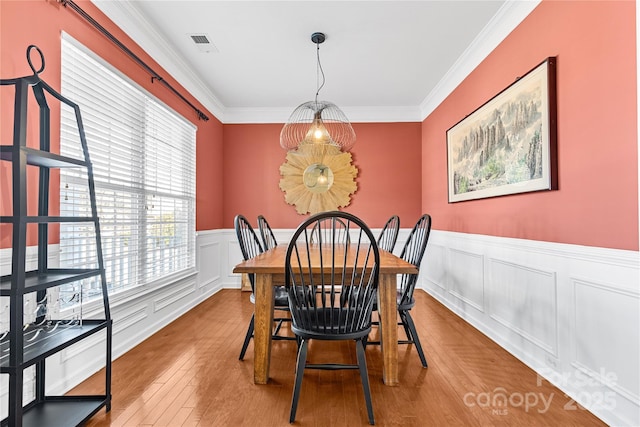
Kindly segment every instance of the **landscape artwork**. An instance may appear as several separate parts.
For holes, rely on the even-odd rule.
[[[550,57],[447,131],[448,179],[449,202],[454,202],[526,192],[557,189],[556,180],[556,151],[555,58]]]

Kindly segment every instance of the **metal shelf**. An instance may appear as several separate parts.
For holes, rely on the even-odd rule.
[[[63,156],[53,153],[24,146],[19,149],[26,154],[27,163],[28,165],[52,168],[85,167],[89,166],[87,162],[82,160]],[[13,161],[15,147],[4,145],[0,147],[0,160]]]
[[[98,219],[94,217],[81,217],[77,216],[73,217],[69,216],[28,216],[23,219],[26,223],[66,223],[89,222],[94,222]],[[17,222],[21,220],[20,218],[15,218],[11,216],[0,216],[0,223],[13,223]]]
[[[87,143],[79,112],[79,106],[57,92],[39,77],[45,62],[41,52],[34,44],[27,48],[27,59],[34,74],[16,79],[0,79],[0,86],[13,85],[15,89],[12,145],[0,145],[0,160],[11,162],[12,216],[0,215],[0,223],[13,225],[11,275],[0,276],[0,296],[8,297],[10,305],[9,316],[10,329],[0,343],[0,373],[9,375],[7,399],[8,416],[0,422],[0,426],[51,427],[81,426],[102,407],[110,410],[111,388],[112,323],[108,298],[100,231],[92,166],[89,160]],[[105,391],[100,396],[47,396],[46,358],[101,331],[105,331]],[[46,320],[45,316],[38,314],[33,324],[23,328],[25,295],[35,292],[36,300],[43,297],[46,289],[92,277],[100,277],[104,315],[104,320],[82,319],[76,325],[57,320]],[[46,224],[63,222],[93,222],[95,229],[95,264],[89,264],[97,268],[48,268],[48,250],[51,228]],[[85,168],[91,211],[90,216],[49,216],[50,191],[58,192],[57,186],[51,186],[51,168]],[[51,116],[47,98],[57,100],[75,110],[82,159],[67,157],[51,152]],[[27,132],[35,115],[28,112],[30,93],[34,96],[39,111],[39,149],[26,146]],[[27,224],[37,224],[37,267],[27,271],[26,249],[30,242],[27,238]],[[37,183],[37,215],[28,215],[27,200],[35,192],[33,183],[28,184],[27,176],[31,172],[27,166],[39,167]],[[35,395],[32,401],[24,402],[24,368],[35,366]],[[38,71],[33,67],[30,56],[34,48],[40,54],[42,67]]]
[[[107,327],[111,322],[111,320],[95,320],[83,320],[81,325],[61,326],[50,332],[46,332],[52,329],[52,326],[29,327],[24,332],[23,362],[21,366],[9,366],[9,349],[10,343],[8,337],[0,343],[0,373],[8,373],[14,368],[22,369],[34,364],[55,353]],[[34,339],[29,342],[28,339]]]
[[[44,274],[37,271],[30,271],[25,273],[24,288],[24,293],[27,293],[45,289],[100,275],[101,269],[48,269]],[[0,296],[11,296],[11,285],[12,275],[0,277]]]
[[[71,396],[49,397],[45,400],[25,409],[22,419],[22,427],[65,427],[83,425],[86,421],[103,407],[108,404],[109,400],[106,396]],[[4,419],[1,424],[3,427],[8,425],[8,420]]]

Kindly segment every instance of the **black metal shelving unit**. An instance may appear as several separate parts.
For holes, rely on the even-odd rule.
[[[12,191],[12,216],[0,216],[0,224],[12,224],[12,264],[11,274],[0,277],[0,297],[9,297],[9,331],[0,341],[0,374],[9,375],[8,416],[0,422],[0,426],[21,427],[62,427],[82,425],[103,407],[109,412],[111,404],[111,373],[112,329],[97,207],[92,169],[79,107],[58,93],[38,76],[44,69],[44,57],[39,49],[34,45],[27,47],[27,59],[34,75],[0,81],[1,86],[12,85],[15,89],[13,138],[12,145],[0,145],[0,160],[11,163]],[[45,359],[79,341],[105,330],[105,393],[100,395],[80,396],[50,396],[46,394],[45,379]],[[25,325],[24,305],[26,296],[35,294],[36,301],[46,301],[47,289],[92,277],[100,278],[101,284],[104,319],[81,319],[71,325],[68,320],[46,318],[44,314],[38,314],[34,321]],[[97,268],[48,268],[49,223],[86,222],[94,225],[97,253]],[[91,210],[91,215],[87,217],[49,216],[50,169],[67,168],[86,168]],[[77,159],[58,155],[50,151],[50,112],[46,96],[52,97],[74,109],[84,159]],[[28,118],[27,109],[30,88],[39,109],[39,150],[26,146]],[[27,215],[27,167],[38,167],[38,199],[37,216]],[[37,270],[26,270],[27,224],[37,224]],[[35,365],[35,399],[25,404],[23,400],[24,369]],[[34,49],[40,54],[41,66],[36,72],[30,56]]]

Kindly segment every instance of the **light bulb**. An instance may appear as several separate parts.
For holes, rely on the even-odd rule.
[[[309,130],[307,132],[304,140],[306,143],[321,144],[329,144],[333,143],[330,135],[322,120],[321,115],[321,111],[317,111],[314,115],[314,119],[310,126]]]
[[[327,177],[324,173],[324,170],[321,170],[321,172],[317,179],[317,185],[322,186],[326,186],[328,182],[328,178]]]

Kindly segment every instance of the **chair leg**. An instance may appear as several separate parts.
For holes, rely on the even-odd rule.
[[[367,409],[369,421],[371,425],[375,424],[369,383],[366,363],[365,350],[364,344],[363,340],[356,340],[356,349],[358,364],[359,369],[364,393],[365,401]]]
[[[304,373],[306,362],[308,346],[308,340],[302,339],[299,349],[298,354],[296,370],[294,387],[290,415],[290,423],[294,423],[295,419],[302,381]]]
[[[280,318],[275,318],[273,319],[276,324],[275,328],[272,333],[272,339],[276,340],[280,340],[291,341],[296,340],[296,338],[289,335],[280,335],[279,333],[285,321],[286,322],[291,322],[291,319],[286,317],[278,317]]]
[[[239,358],[239,360],[243,360],[246,351],[250,340],[252,338],[254,330],[254,318],[255,314],[252,314],[252,315],[242,348]]]
[[[413,340],[410,328],[409,328],[407,323],[403,317],[403,312],[401,311],[400,313],[401,323],[404,329],[408,341],[412,341]]]
[[[417,332],[415,325],[409,311],[403,310],[401,313],[401,318],[408,328],[409,328],[411,337],[409,339],[413,341],[421,361],[423,367],[426,368],[428,367]]]
[[[282,325],[283,321],[284,320],[280,319],[278,320],[277,321],[277,325],[274,330],[272,334],[272,335],[277,336],[279,332]]]

